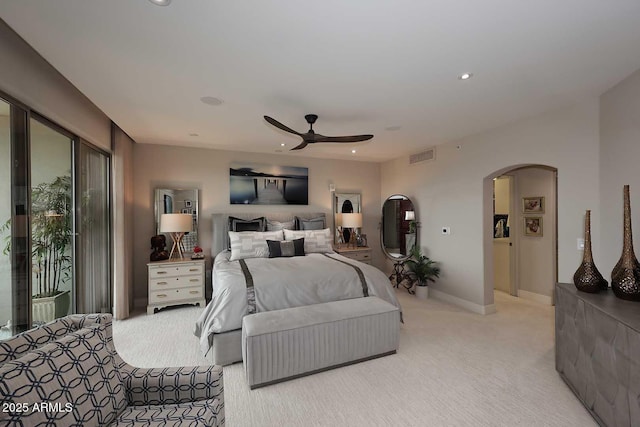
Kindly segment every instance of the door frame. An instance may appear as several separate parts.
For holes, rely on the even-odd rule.
[[[500,169],[486,176],[483,180],[483,251],[484,273],[483,278],[484,282],[483,293],[486,306],[491,306],[490,312],[495,312],[494,294],[493,239],[493,179],[505,175],[519,169],[535,167],[549,170],[554,173],[554,186],[555,210],[554,214],[555,223],[551,230],[553,234],[553,240],[551,253],[553,269],[553,280],[557,283],[558,273],[558,169],[552,166],[540,164],[518,164]],[[511,271],[514,275],[512,281],[516,294],[520,288],[518,278],[519,266],[520,262],[517,249],[521,234],[519,200],[516,200],[518,185],[515,179],[512,191],[511,209],[515,218],[512,222],[513,238],[512,254]],[[552,304],[556,303],[552,297]]]

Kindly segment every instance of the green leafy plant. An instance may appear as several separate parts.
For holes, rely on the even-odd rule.
[[[410,253],[410,258],[404,263],[407,268],[417,280],[417,286],[427,286],[429,281],[435,282],[435,279],[439,277],[440,269],[437,265],[437,263],[421,253],[421,249],[416,245],[412,249]]]
[[[72,270],[71,248],[72,240],[72,204],[71,179],[69,175],[57,176],[52,182],[40,184],[32,188],[31,197],[31,216],[32,266],[35,277],[34,287],[38,290],[34,297],[50,297],[61,293],[60,286],[70,278]],[[10,233],[5,239],[4,255],[8,255],[11,250],[11,237]],[[10,230],[12,220],[8,219],[1,228],[3,232]]]

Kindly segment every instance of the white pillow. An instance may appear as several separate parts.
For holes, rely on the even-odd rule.
[[[267,240],[283,240],[283,234],[282,230],[267,232],[237,232],[229,231],[229,236],[231,251],[230,261],[249,258],[268,258],[269,252]]]
[[[332,242],[332,233],[330,228],[319,230],[292,230],[284,229],[284,234],[285,240],[292,240],[300,238],[304,238],[304,249],[305,253],[333,253]]]

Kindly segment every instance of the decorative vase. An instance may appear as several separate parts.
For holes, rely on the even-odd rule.
[[[623,249],[621,257],[611,273],[611,286],[614,293],[618,298],[629,300],[640,301],[640,265],[635,255],[633,247],[631,222],[629,189],[629,185],[624,185],[624,222]]]
[[[573,277],[574,283],[577,289],[584,292],[593,293],[608,289],[608,283],[603,277],[596,267],[593,260],[592,252],[590,228],[590,210],[587,210],[585,216],[584,252],[583,256],[583,260]]]
[[[428,299],[429,290],[428,286],[424,286],[416,285],[415,288],[415,294],[418,299]]]

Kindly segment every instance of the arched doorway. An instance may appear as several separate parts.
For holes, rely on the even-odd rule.
[[[553,304],[553,291],[557,278],[557,169],[548,165],[532,164],[522,164],[502,168],[485,177],[483,181],[483,231],[484,265],[484,303],[495,311],[494,291],[498,290],[516,296],[550,305]],[[498,187],[500,192],[508,191],[508,210],[505,206],[504,200],[499,200],[496,209],[496,199],[501,197],[495,192]]]

